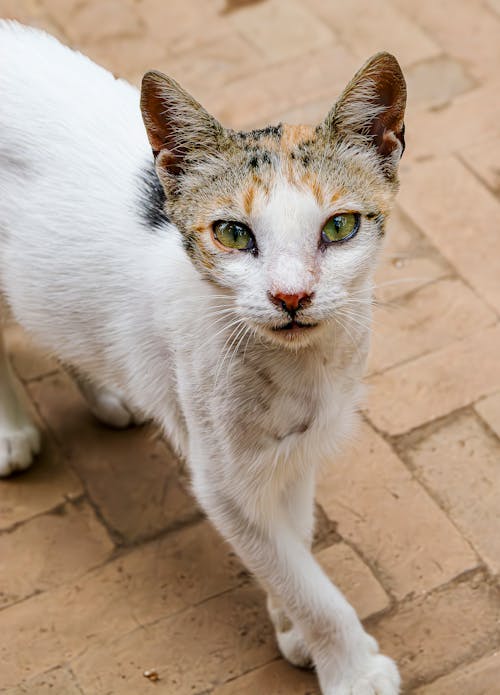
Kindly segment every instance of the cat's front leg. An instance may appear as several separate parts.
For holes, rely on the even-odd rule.
[[[380,654],[376,641],[365,632],[354,610],[341,593],[329,580],[316,562],[299,531],[287,500],[282,498],[271,500],[263,494],[253,497],[247,488],[241,499],[227,491],[239,489],[241,481],[230,481],[226,479],[224,487],[220,487],[212,481],[204,480],[200,497],[209,515],[220,530],[232,543],[246,564],[271,594],[271,611],[276,610],[274,617],[278,639],[284,652],[287,633],[292,633],[295,647],[302,641],[316,668],[323,695],[398,695],[400,680],[396,666],[390,659]]]
[[[5,477],[17,471],[23,470],[29,467],[40,447],[40,436],[17,392],[17,386],[8,359],[3,340],[2,330],[0,321],[0,477]]]

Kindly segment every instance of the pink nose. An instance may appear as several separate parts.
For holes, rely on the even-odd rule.
[[[275,294],[270,294],[270,300],[277,306],[289,312],[295,312],[302,308],[304,308],[310,304],[313,295],[308,294],[305,292],[301,292],[293,294],[288,294],[279,292]]]

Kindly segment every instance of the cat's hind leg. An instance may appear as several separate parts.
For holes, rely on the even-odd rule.
[[[20,471],[29,467],[40,447],[40,435],[31,418],[24,407],[18,394],[18,387],[10,365],[4,344],[2,327],[0,322],[0,477],[5,477],[16,471]]]
[[[73,369],[69,369],[88,405],[92,412],[99,421],[108,426],[119,429],[126,428],[130,426],[142,424],[145,420],[143,416],[133,410],[127,403],[122,394],[117,391],[96,384],[80,374]]]

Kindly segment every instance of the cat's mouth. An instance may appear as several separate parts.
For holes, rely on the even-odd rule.
[[[271,328],[275,332],[284,332],[299,333],[308,331],[317,327],[319,323],[303,323],[294,319],[286,324]]]

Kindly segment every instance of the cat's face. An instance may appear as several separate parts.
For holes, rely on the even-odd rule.
[[[183,234],[186,250],[206,279],[230,291],[236,314],[268,339],[292,347],[306,346],[319,337],[332,320],[341,321],[346,309],[356,315],[356,304],[362,300],[361,291],[373,272],[384,224],[397,188],[396,167],[403,148],[404,81],[395,59],[385,54],[376,57],[357,74],[323,124],[316,128],[282,125],[242,134],[224,129],[171,80],[149,72],[143,83],[142,105],[145,122],[156,157],[157,171],[167,196],[167,212]]]

